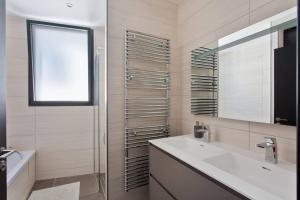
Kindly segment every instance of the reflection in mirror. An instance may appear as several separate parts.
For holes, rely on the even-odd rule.
[[[196,49],[191,52],[191,112],[196,115],[206,115],[232,119],[269,123],[275,123],[295,126],[296,122],[296,15],[296,8],[293,8],[267,19],[220,39],[213,43]]]

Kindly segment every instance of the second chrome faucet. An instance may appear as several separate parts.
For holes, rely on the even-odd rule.
[[[258,144],[257,143],[257,147],[264,148],[265,150],[265,159],[266,161],[274,164],[278,163],[278,155],[276,138],[270,137],[265,137],[265,142]]]

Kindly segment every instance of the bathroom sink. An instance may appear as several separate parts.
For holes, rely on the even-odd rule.
[[[296,189],[296,174],[290,171],[280,168],[273,164],[268,163],[259,161],[239,154],[233,153],[225,153],[220,155],[205,159],[203,160],[207,163],[217,168],[226,172],[243,180],[267,191],[271,193],[279,196],[283,199],[295,199]]]
[[[180,142],[178,142],[178,138],[176,137],[172,138],[167,138],[169,139],[162,142],[176,149],[189,155],[195,156],[199,159],[204,159],[213,156],[223,153],[224,153],[224,150],[214,146],[208,144],[198,139],[186,137],[185,138],[181,138]]]

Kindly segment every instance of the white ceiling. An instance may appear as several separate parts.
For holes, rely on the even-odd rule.
[[[16,15],[32,19],[39,20],[71,24],[78,25],[94,27],[100,26],[104,26],[105,24],[106,9],[105,0],[7,0],[7,10],[9,14]],[[73,7],[69,8],[66,3],[73,3]]]

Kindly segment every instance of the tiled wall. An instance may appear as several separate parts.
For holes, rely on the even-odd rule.
[[[273,135],[278,138],[280,157],[295,162],[296,149],[296,132],[294,127],[271,125],[241,121],[192,116],[190,112],[190,51],[215,40],[295,5],[295,0],[249,0],[232,0],[181,0],[179,5],[167,0],[128,0],[124,1],[110,0],[108,4],[108,109],[108,136],[109,198],[113,200],[126,199],[134,200],[147,199],[147,187],[134,190],[127,193],[123,191],[124,185],[123,171],[124,167],[124,67],[124,34],[126,29],[131,29],[171,39],[171,59],[172,63],[170,67],[171,75],[171,111],[170,115],[171,135],[192,133],[195,120],[203,121],[211,125],[214,138],[220,141],[256,151],[255,144],[263,140],[264,135]],[[93,107],[31,108],[27,106],[27,58],[25,21],[18,19],[10,18],[8,28],[7,48],[8,68],[8,144],[20,149],[37,149],[37,178],[49,178],[89,172],[92,170],[92,150]]]
[[[124,169],[124,59],[124,38],[126,29],[134,30],[167,38],[171,40],[171,58],[172,62],[170,66],[171,76],[171,106],[170,121],[172,134],[177,134],[180,129],[180,120],[178,96],[180,93],[179,86],[180,88],[178,66],[176,62],[177,34],[177,30],[176,26],[177,22],[177,5],[171,2],[164,0],[128,0],[124,1],[114,0],[109,0],[108,3],[108,89],[108,169],[109,177],[108,194],[110,200],[138,200],[147,199],[148,196],[147,187],[144,187],[127,192],[129,193],[124,192],[124,177],[123,173]]]
[[[295,127],[272,125],[243,121],[194,116],[190,112],[190,50],[207,44],[259,21],[292,7],[296,5],[296,0],[225,0],[221,1],[215,0],[145,0],[128,0],[124,1],[110,0],[108,4],[108,128],[108,155],[109,199],[147,199],[147,187],[141,188],[128,192],[124,192],[124,179],[123,175],[124,161],[124,45],[124,34],[126,29],[131,29],[171,39],[172,52],[171,59],[171,111],[170,115],[171,123],[171,135],[192,134],[195,121],[199,120],[209,124],[213,133],[213,139],[255,151],[261,151],[254,146],[263,140],[265,135],[277,136],[279,148],[279,157],[295,163],[296,155],[296,131]]]
[[[219,141],[235,145],[239,147],[256,151],[264,151],[256,147],[256,144],[264,140],[264,136],[269,135],[277,137],[279,153],[279,158],[293,162],[296,162],[296,128],[287,126],[272,125],[242,121],[195,116],[191,114],[190,109],[190,51],[201,46],[214,42],[218,39],[248,26],[259,21],[295,6],[297,0],[225,0],[221,1],[215,0],[184,0],[179,4],[178,11],[178,45],[180,57],[180,62],[182,78],[182,91],[181,95],[182,103],[182,121],[181,125],[183,134],[192,134],[195,121],[202,121],[208,123],[212,130],[213,138]]]
[[[94,108],[91,106],[73,107],[28,107],[28,66],[27,61],[28,57],[27,48],[27,44],[26,23],[25,19],[13,16],[8,16],[7,21],[7,34],[6,38],[7,44],[7,139],[8,145],[19,150],[25,150],[34,149],[37,151],[36,160],[37,179],[44,179],[84,174],[93,173],[94,169]],[[100,42],[104,39],[95,40]]]

